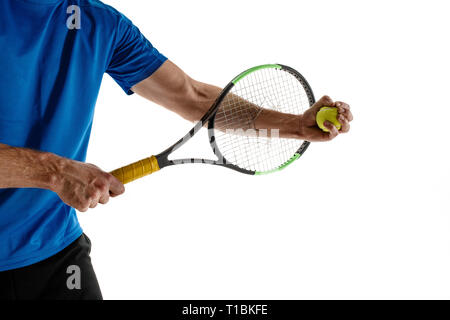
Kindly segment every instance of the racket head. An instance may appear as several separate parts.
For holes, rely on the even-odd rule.
[[[295,139],[279,138],[270,137],[273,131],[265,136],[258,133],[252,135],[252,125],[257,118],[261,109],[242,108],[242,102],[241,98],[261,108],[296,115],[300,115],[315,103],[313,91],[304,77],[295,69],[279,64],[268,64],[259,66],[246,70],[231,81],[222,92],[211,109],[208,122],[208,128],[209,140],[213,151],[219,160],[214,163],[251,175],[260,175],[276,172],[285,168],[299,158],[309,148],[310,142]]]

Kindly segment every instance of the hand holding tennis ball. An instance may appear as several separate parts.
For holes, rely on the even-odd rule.
[[[309,142],[328,141],[333,139],[341,133],[347,133],[350,129],[350,123],[353,119],[353,116],[347,103],[339,101],[335,102],[328,96],[324,96],[319,100],[309,109],[304,112],[300,117],[300,125],[298,137]]]
[[[317,124],[321,130],[322,129],[325,132],[330,132],[330,130],[324,126],[324,122],[327,121],[331,122],[337,129],[338,130],[340,130],[342,126],[340,122],[339,122],[337,118],[338,116],[338,109],[335,107],[321,107],[319,111],[316,116],[316,120]]]

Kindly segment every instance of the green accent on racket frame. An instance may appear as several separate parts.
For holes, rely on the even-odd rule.
[[[282,67],[282,66],[275,64],[267,64],[265,65],[257,66],[245,71],[232,80],[232,83],[235,84],[245,77],[249,74],[253,72],[258,70],[270,68],[281,69]]]
[[[255,171],[255,175],[263,175],[272,173],[280,171],[284,169],[295,161],[300,158],[301,154],[297,153],[294,156],[286,162],[278,168],[268,171],[259,172],[261,171]]]

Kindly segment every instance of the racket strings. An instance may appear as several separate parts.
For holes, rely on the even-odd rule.
[[[215,135],[218,148],[227,161],[247,170],[264,172],[278,168],[289,160],[300,147],[303,141],[294,139],[278,138],[276,134],[276,128],[271,130],[255,130],[255,122],[265,109],[295,115],[302,114],[311,104],[308,94],[303,85],[294,75],[283,70],[273,69],[261,69],[250,74],[238,82],[221,104],[215,116]]]
[[[222,103],[222,106],[215,119],[215,127],[218,129],[223,131],[229,129],[249,129],[254,127],[253,124],[255,120],[259,114],[263,109],[256,105],[250,105],[245,108],[243,108],[239,101],[241,98],[233,94],[227,95]]]
[[[244,94],[238,95],[232,93],[227,96],[222,103],[220,108],[216,116],[215,127],[220,130],[238,128],[243,129],[250,128],[254,128],[254,122],[263,109],[270,109],[281,112],[296,114],[296,108],[289,108],[292,110],[282,110],[264,94],[269,88],[266,88],[253,84],[250,86],[243,87],[240,91]],[[259,83],[260,84],[267,84],[277,96],[276,99],[281,105],[286,105],[293,96],[285,94],[288,90],[283,84],[287,85],[288,81],[285,80],[280,86],[282,91],[277,90],[272,82],[279,80],[277,79],[272,79],[272,81],[266,80]],[[250,96],[257,97],[263,97],[259,99],[248,99],[247,101],[254,104],[249,105],[242,103],[242,98]],[[299,98],[302,96],[298,93],[295,102],[297,105],[302,103]],[[260,106],[268,103],[268,107],[264,108],[260,107]],[[251,90],[255,91],[251,96]],[[284,93],[280,97],[280,92]]]

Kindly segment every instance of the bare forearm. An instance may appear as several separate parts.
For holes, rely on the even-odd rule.
[[[51,189],[54,185],[58,168],[61,164],[61,158],[53,154],[22,148],[12,147],[4,144],[0,144],[0,188],[34,188]]]
[[[273,136],[275,135],[284,138],[290,138],[301,139],[299,127],[303,115],[296,115],[285,113],[263,108],[244,99],[234,94],[228,94],[226,98],[222,102],[217,114],[215,123],[217,128],[224,131],[228,129],[237,130],[235,129],[249,130],[267,130],[263,135]],[[230,118],[234,121],[230,121],[229,114],[238,114],[241,116]]]
[[[58,156],[54,154],[21,148],[12,147],[4,144],[0,144],[0,188],[38,188],[51,190],[58,194],[62,201],[69,205],[83,212],[96,207],[98,203],[105,204],[109,201],[110,196],[118,196],[124,192],[124,188],[123,184],[110,174],[103,171],[94,165],[81,162]]]
[[[294,115],[262,108],[236,95],[229,94],[221,104],[216,120],[216,124],[217,128],[222,130],[231,129],[241,129],[245,130],[249,129],[264,130],[268,130],[268,135],[275,134],[272,130],[278,130],[279,137],[286,138],[302,139],[299,128],[302,115]],[[209,110],[214,102],[218,97],[222,90],[221,88],[215,86],[190,79],[190,85],[193,89],[192,95],[185,95],[193,98],[187,99],[184,104],[185,112],[189,114],[189,110],[197,110],[197,113],[190,118],[191,121],[199,121],[202,116]],[[223,109],[225,115],[228,108],[239,108],[240,115],[248,115],[241,118],[246,119],[252,119],[248,122],[242,123],[238,121],[234,123],[227,123],[227,127],[221,128],[217,125],[220,123],[220,114]]]
[[[300,130],[300,126],[302,115],[294,115],[266,109],[262,109],[261,113],[255,120],[255,128],[258,129],[275,130],[279,130],[279,137],[284,138],[303,139]],[[271,135],[275,134],[273,131]]]

